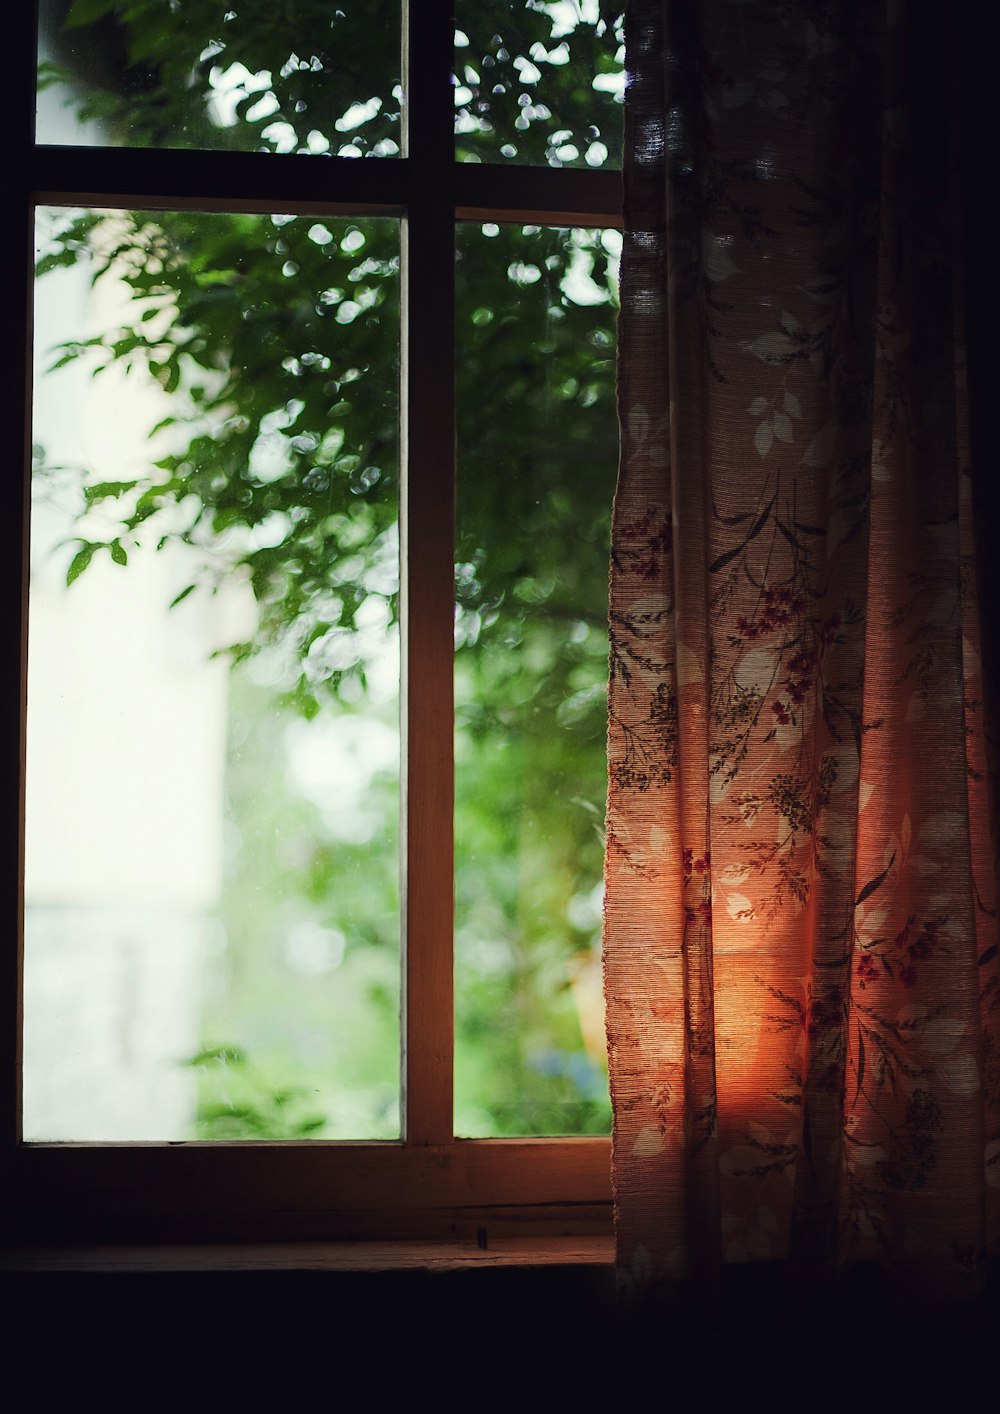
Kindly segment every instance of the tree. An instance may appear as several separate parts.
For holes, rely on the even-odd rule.
[[[570,1129],[607,1126],[606,1091],[583,1055],[566,981],[566,959],[593,951],[604,784],[607,529],[617,454],[613,365],[614,239],[595,233],[473,226],[459,229],[456,272],[458,360],[457,805],[459,1099],[486,1132],[558,1132],[571,1105]],[[362,624],[377,599],[390,629],[395,617],[397,230],[390,220],[129,212],[110,219],[84,211],[60,222],[38,271],[86,264],[93,280],[121,279],[130,293],[128,317],[92,339],[66,343],[58,358],[152,375],[174,398],[159,431],[167,449],[133,481],[77,478],[82,499],[71,581],[104,553],[124,567],[131,556],[180,540],[200,555],[190,591],[214,593],[232,575],[246,577],[259,609],[258,632],[228,649],[237,664],[265,650],[279,658],[285,708],[311,718],[329,701],[351,711],[369,672]],[[79,105],[137,143],[320,148],[320,137],[363,152],[390,152],[399,123],[394,54],[367,51],[372,6],[290,5],[276,27],[261,4],[229,12],[206,0],[185,5],[182,29],[155,0],[74,0],[61,29],[65,69],[47,75],[80,86],[83,70],[124,75],[121,84],[87,87]],[[518,134],[518,159],[578,161],[612,140],[563,115],[586,109],[580,74],[611,73],[616,40],[603,13],[560,34],[554,6],[504,4],[489,23],[467,5],[459,156],[489,156]],[[317,846],[305,875],[319,912],[348,886],[343,850]],[[357,898],[355,925],[376,953],[388,938]],[[531,1098],[532,1118],[508,1106],[511,1091]],[[518,102],[545,74],[546,102]],[[518,1015],[518,1025],[497,1030],[498,1015]],[[329,49],[316,49],[315,35],[330,30]],[[35,475],[53,476],[42,454]],[[114,534],[93,530],[115,516]],[[314,818],[302,833],[324,837]]]

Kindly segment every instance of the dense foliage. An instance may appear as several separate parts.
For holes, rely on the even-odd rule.
[[[41,79],[71,92],[80,118],[100,120],[113,140],[131,145],[212,149],[329,152],[352,156],[392,156],[400,151],[401,62],[398,44],[401,0],[295,0],[280,6],[249,0],[41,0],[43,35],[48,54]],[[456,0],[455,72],[457,155],[460,160],[510,160],[559,166],[621,162],[622,5],[616,0]]]

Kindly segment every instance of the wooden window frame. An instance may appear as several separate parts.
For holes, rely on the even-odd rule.
[[[454,162],[452,83],[453,21],[450,6],[403,3],[404,156],[376,159],[34,146],[34,7],[24,6],[22,50],[11,59],[13,131],[7,137],[10,176],[4,183],[0,285],[10,344],[31,369],[32,212],[36,204],[394,216],[401,219],[401,530],[403,647],[402,894],[402,1139],[393,1142],[283,1141],[92,1144],[20,1141],[20,1028],[28,505],[30,474],[30,377],[4,379],[4,401],[15,447],[23,448],[23,474],[8,469],[8,544],[0,562],[0,653],[21,672],[6,675],[0,700],[0,777],[6,841],[0,878],[0,928],[3,936],[0,1116],[0,1233],[15,1241],[207,1241],[468,1237],[477,1233],[599,1234],[611,1230],[609,1139],[456,1139],[453,1135],[453,882],[454,228],[457,220],[607,227],[620,226],[621,177],[619,172]]]

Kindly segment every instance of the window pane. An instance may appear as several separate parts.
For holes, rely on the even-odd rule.
[[[397,1136],[399,1054],[397,501],[398,223],[387,221],[180,213],[69,211],[39,211],[26,820],[25,1137],[33,1139],[376,1138]]]
[[[607,575],[610,510],[617,467],[617,427],[614,397],[614,341],[618,232],[468,224],[459,226],[457,250],[458,426],[456,685],[456,1131],[463,1135],[606,1133],[610,1126],[600,970],[603,828],[606,785]]]
[[[397,156],[400,138],[400,0],[296,0],[295,5],[278,5],[266,0],[40,0],[38,142],[47,143],[223,150],[251,150],[368,156]]]
[[[455,95],[456,153],[458,160],[561,166],[621,167],[624,78],[623,15],[619,0],[456,0]]]

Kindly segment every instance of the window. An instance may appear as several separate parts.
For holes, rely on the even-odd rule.
[[[402,672],[402,1031],[401,1138],[397,1141],[67,1144],[18,1142],[20,1084],[6,1088],[4,1117],[15,1214],[47,1231],[108,1237],[432,1235],[539,1219],[564,1231],[609,1223],[609,1144],[607,1138],[455,1138],[453,1115],[454,1023],[454,717],[456,421],[454,394],[456,220],[459,251],[473,262],[479,231],[500,248],[512,222],[537,227],[610,228],[619,221],[619,176],[601,166],[614,132],[571,113],[557,131],[526,116],[521,97],[537,80],[500,44],[478,44],[504,73],[489,91],[481,73],[463,63],[453,85],[454,28],[449,11],[412,6],[406,17],[402,155],[389,138],[363,162],[364,136],[345,125],[344,155],[320,156],[322,134],[307,139],[312,151],[292,151],[277,120],[269,141],[281,155],[210,149],[197,131],[189,147],[22,145],[11,186],[16,218],[5,222],[5,307],[15,311],[14,336],[27,345],[30,324],[24,218],[29,206],[293,214],[329,222],[400,221],[401,380],[400,384]],[[5,558],[4,647],[24,664],[23,549]],[[9,858],[4,887],[8,938],[21,936],[21,863]],[[24,672],[6,699],[6,740],[23,742]],[[20,753],[8,753],[8,802],[24,798]],[[554,27],[559,6],[528,3],[524,21]],[[4,1032],[10,1077],[18,1074],[19,1027]],[[20,487],[10,506],[11,526],[20,521],[26,489]],[[503,141],[497,163],[484,139],[490,127]],[[253,102],[253,76],[248,69],[242,102]],[[567,46],[559,41],[548,52],[557,66]],[[34,98],[24,86],[20,111],[30,113]],[[603,92],[611,98],[615,82],[609,68]],[[13,413],[24,427],[22,402],[15,397]],[[7,968],[8,984],[20,988],[16,968]],[[470,29],[483,24],[467,6]],[[465,160],[456,162],[456,129]],[[516,5],[505,21],[519,24]]]

